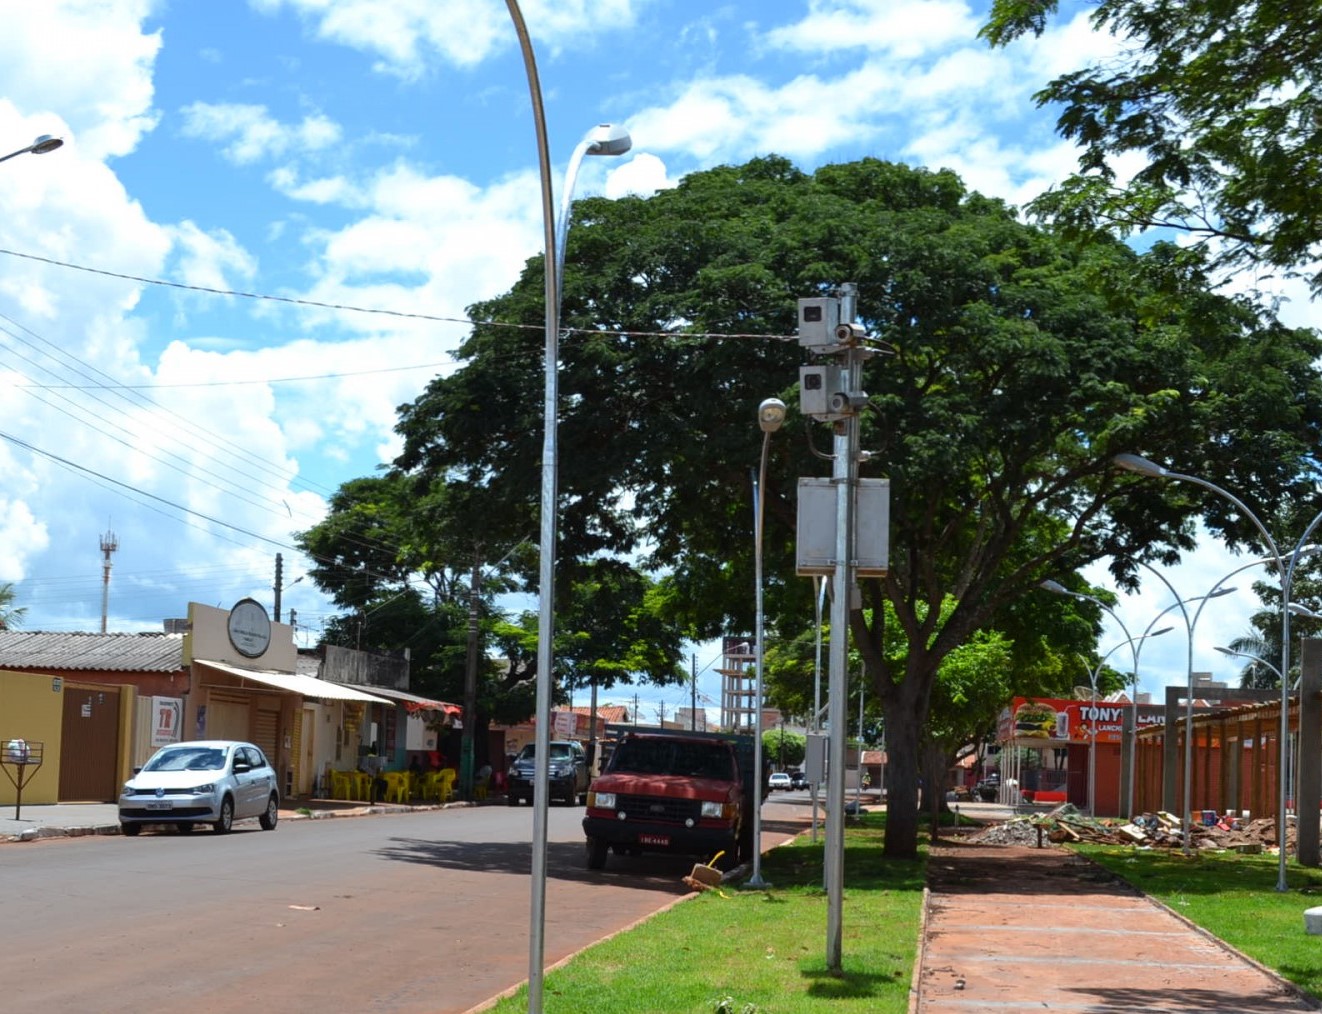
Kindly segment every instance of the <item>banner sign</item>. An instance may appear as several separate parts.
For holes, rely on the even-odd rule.
[[[1069,743],[1086,744],[1090,742],[1120,744],[1125,713],[1134,709],[1128,702],[1078,700],[1072,699],[1014,698],[1010,707],[1003,710],[998,723],[998,742],[1013,742],[1021,746],[1060,747]],[[1139,706],[1138,727],[1161,723],[1160,715],[1152,713],[1152,708]]]

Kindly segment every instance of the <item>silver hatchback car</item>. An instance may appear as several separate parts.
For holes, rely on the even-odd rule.
[[[274,830],[278,819],[279,803],[277,776],[261,749],[250,743],[222,740],[180,742],[162,747],[124,784],[117,806],[122,834],[136,836],[144,825],[174,824],[180,831],[189,831],[197,823],[210,823],[216,833],[227,833],[236,819],[257,817],[263,830]]]

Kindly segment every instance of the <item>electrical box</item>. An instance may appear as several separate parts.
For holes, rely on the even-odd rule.
[[[812,785],[822,785],[826,780],[826,762],[828,737],[820,734],[808,734],[806,737],[804,771],[808,782]]]
[[[799,327],[798,332],[799,345],[807,348],[820,350],[837,347],[837,329],[840,323],[840,299],[833,297],[818,297],[798,300]]]
[[[839,365],[827,364],[800,367],[800,411],[802,415],[820,422],[831,422],[846,418],[850,415],[850,399],[845,389],[848,371]]]
[[[828,478],[799,478],[798,485],[796,559],[796,573],[801,576],[830,576],[834,574],[836,562],[837,495],[835,482]],[[859,479],[855,491],[855,573],[858,578],[884,577],[888,571],[889,547],[889,479]]]

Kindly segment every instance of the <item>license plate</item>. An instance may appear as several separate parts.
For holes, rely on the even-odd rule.
[[[640,844],[664,847],[670,846],[670,839],[668,835],[648,834],[639,834],[639,840]]]
[[[172,801],[160,801],[158,802],[148,802],[146,805],[146,809],[155,811],[172,809]]]

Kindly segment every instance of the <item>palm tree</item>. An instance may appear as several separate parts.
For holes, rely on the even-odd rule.
[[[26,607],[21,607],[14,605],[16,594],[13,584],[7,582],[0,585],[0,630],[6,630],[21,625],[22,618],[26,612]]]
[[[1229,650],[1269,661],[1280,659],[1280,637],[1273,639],[1256,629],[1249,633],[1232,640],[1227,646]],[[1241,689],[1277,689],[1280,681],[1273,669],[1256,661],[1250,661],[1240,672]]]

